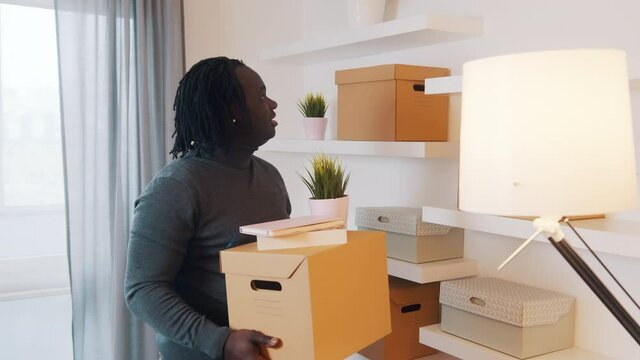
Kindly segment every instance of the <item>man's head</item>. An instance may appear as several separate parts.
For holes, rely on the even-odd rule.
[[[175,117],[175,142],[171,153],[174,157],[183,156],[187,151],[208,152],[218,148],[226,150],[235,145],[257,148],[274,136],[277,123],[273,120],[277,103],[266,96],[266,88],[259,75],[238,60],[220,57],[203,60],[194,65],[185,75],[180,82],[174,103]]]

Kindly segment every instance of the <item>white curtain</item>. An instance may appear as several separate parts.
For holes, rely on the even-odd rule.
[[[55,0],[60,70],[63,140],[67,197],[68,245],[72,295],[74,355],[75,360],[119,360],[158,359],[152,330],[131,316],[124,302],[123,285],[128,235],[134,201],[151,178],[166,162],[169,149],[165,144],[166,135],[173,130],[173,99],[179,80],[183,73],[182,0]]]

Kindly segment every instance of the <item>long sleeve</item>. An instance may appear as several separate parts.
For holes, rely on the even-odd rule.
[[[137,316],[145,321],[163,336],[185,346],[205,353],[212,358],[222,358],[223,346],[230,332],[229,328],[216,325],[204,315],[194,310],[175,290],[175,280],[185,258],[190,240],[194,237],[198,209],[190,188],[178,180],[168,177],[157,177],[136,202],[133,222],[130,235],[125,283],[125,294],[128,307]]]

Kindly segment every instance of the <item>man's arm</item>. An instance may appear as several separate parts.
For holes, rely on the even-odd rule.
[[[172,178],[160,177],[155,179],[149,187],[136,202],[129,243],[126,275],[125,280],[125,296],[128,307],[137,316],[145,321],[159,333],[175,342],[205,353],[212,358],[222,358],[224,344],[230,333],[230,328],[218,326],[188,305],[174,290],[175,279],[185,257],[189,240],[194,236],[196,207],[189,188],[184,184]]]

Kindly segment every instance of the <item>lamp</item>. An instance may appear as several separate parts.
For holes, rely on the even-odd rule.
[[[493,57],[467,62],[463,67],[462,114],[460,144],[459,206],[464,211],[511,216],[535,216],[536,231],[502,266],[535,237],[543,233],[631,335],[640,345],[640,327],[593,272],[564,239],[559,223],[563,215],[572,216],[608,213],[635,208],[637,198],[637,190],[628,78],[625,53],[617,50],[600,50],[581,49],[525,53]]]

